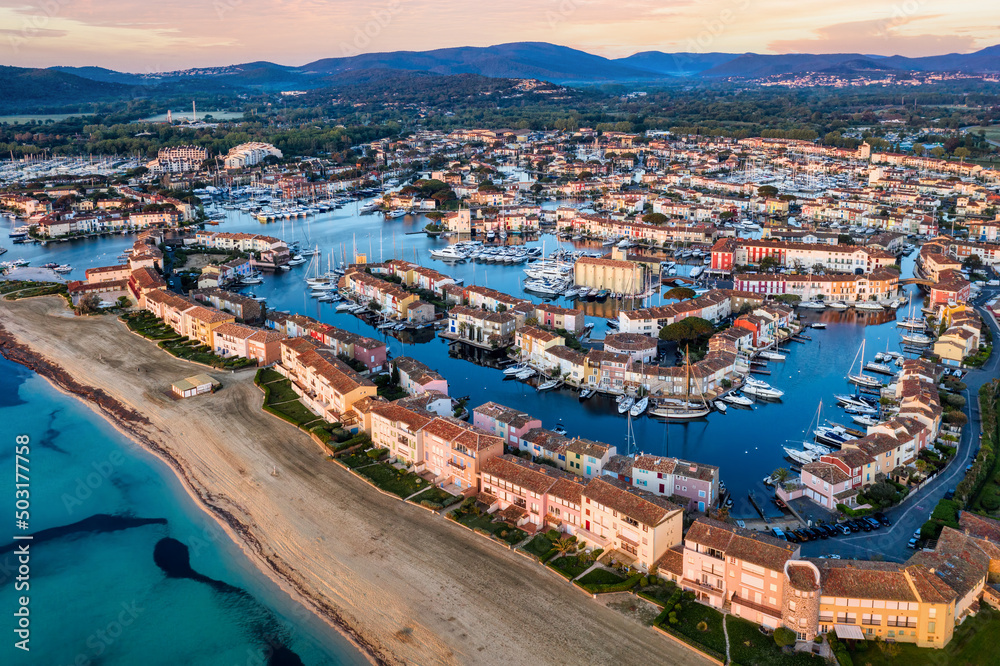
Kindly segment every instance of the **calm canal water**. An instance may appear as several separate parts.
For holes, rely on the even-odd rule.
[[[761,378],[786,392],[782,402],[759,402],[751,409],[730,408],[727,414],[713,413],[705,420],[672,425],[644,415],[632,423],[638,451],[717,465],[735,501],[734,516],[756,516],[746,497],[751,489],[761,498],[772,494],[761,480],[776,468],[789,465],[781,447],[808,439],[822,401],[820,419],[850,424],[832,396],[852,389],[845,377],[864,339],[868,361],[877,350],[901,350],[895,319],[908,316],[905,306],[898,313],[802,312],[803,320],[827,322],[826,330],[808,329],[811,342],[787,345],[788,360],[768,365],[773,374]],[[405,334],[402,339],[386,335],[352,315],[335,312],[335,304],[322,304],[310,297],[303,281],[306,265],[265,277],[265,284],[253,286],[253,293],[267,298],[268,307],[307,315],[336,326],[386,341],[393,356],[408,355],[418,358],[447,377],[453,397],[469,396],[472,408],[490,400],[539,416],[547,428],[560,422],[573,434],[617,445],[622,453],[627,434],[627,422],[610,399],[599,397],[580,403],[575,392],[563,389],[542,393],[516,381],[506,380],[500,371],[451,354],[445,341],[424,330],[419,341]],[[335,264],[351,258],[354,248],[374,261],[396,257],[413,261],[465,280],[466,285],[479,284],[538,301],[546,300],[522,291],[523,267],[468,263],[450,264],[429,258],[429,250],[449,243],[419,233],[427,221],[420,215],[385,221],[381,215],[358,215],[356,204],[311,219],[264,224],[238,211],[226,211],[227,219],[214,229],[273,235],[310,246],[320,246],[325,271],[332,251]],[[48,247],[16,246],[4,258],[23,256],[38,264],[48,261],[71,264],[78,269],[112,263],[132,239],[116,238],[54,244]],[[599,341],[607,331],[605,319],[616,315],[616,302],[579,304],[596,325],[592,337]],[[599,244],[562,241],[546,233],[526,245],[544,246],[546,254],[556,248],[605,249]],[[915,311],[921,304],[921,294],[914,285],[909,287]],[[911,276],[914,256],[903,258],[903,276]],[[657,293],[646,304],[668,303]],[[565,299],[556,299],[557,305],[572,305]],[[685,266],[680,274],[689,274],[691,266]]]

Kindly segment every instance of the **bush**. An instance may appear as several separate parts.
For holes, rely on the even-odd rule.
[[[776,644],[780,647],[784,647],[794,645],[796,641],[796,636],[794,632],[785,627],[780,627],[774,630],[773,638]]]
[[[387,449],[376,448],[370,450],[366,452],[366,455],[373,460],[378,460],[388,453]]]
[[[960,411],[952,411],[945,414],[944,419],[947,423],[954,425],[963,426],[968,422],[968,419],[964,413]]]

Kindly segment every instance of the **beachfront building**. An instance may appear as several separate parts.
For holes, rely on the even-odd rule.
[[[280,340],[281,362],[274,368],[292,382],[292,386],[307,407],[330,422],[339,422],[341,414],[346,414],[357,400],[377,395],[377,389],[375,384],[355,371],[336,356],[335,352],[306,337],[296,337]]]
[[[511,455],[502,455],[490,459],[483,465],[480,498],[505,519],[520,527],[526,527],[535,532],[551,526],[564,533],[573,534],[580,523],[580,502],[586,481],[577,476],[543,465],[536,464]]]
[[[459,493],[473,492],[479,489],[480,474],[482,467],[489,459],[503,454],[503,440],[464,422],[450,417],[438,417],[422,428],[424,459],[416,465],[416,472],[427,471],[434,475],[434,484],[446,488],[450,487]]]
[[[591,479],[582,493],[582,529],[576,535],[586,543],[612,551],[615,558],[645,572],[650,570],[668,549],[682,542],[683,509],[666,499],[629,487],[607,478]]]
[[[768,535],[705,517],[699,517],[689,528],[684,537],[682,557],[674,561],[682,570],[673,572],[679,579],[678,585],[685,590],[694,592],[699,601],[717,608],[730,604],[733,614],[772,629],[782,625],[786,563],[798,558],[799,547]]]
[[[279,361],[281,357],[280,342],[287,337],[278,332],[237,323],[226,323],[215,328],[213,332],[213,351],[218,355],[224,357],[240,357],[254,359],[261,366],[270,365]]]
[[[391,457],[410,466],[423,460],[423,441],[422,428],[434,419],[434,415],[422,410],[408,408],[393,402],[374,402],[369,411],[371,425],[367,429],[371,436],[374,447],[388,449]]]
[[[192,290],[189,294],[194,299],[208,304],[217,309],[231,313],[244,324],[258,324],[263,321],[265,306],[259,301],[241,294],[216,288]]]
[[[645,264],[636,262],[590,257],[581,257],[574,265],[574,282],[576,286],[608,291],[628,295],[637,295],[645,292],[647,276]]]
[[[421,362],[411,357],[397,357],[393,362],[394,369],[399,375],[399,386],[410,395],[415,395],[434,391],[448,395],[448,382],[442,375]]]

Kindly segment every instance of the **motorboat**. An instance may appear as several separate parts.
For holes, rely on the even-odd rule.
[[[262,284],[264,280],[259,277],[255,276],[246,276],[241,278],[240,282],[245,285]]]
[[[816,309],[825,309],[826,305],[822,302],[818,301],[802,301],[797,304],[799,308]]]
[[[843,406],[867,407],[871,408],[878,404],[877,400],[859,395],[838,394],[834,396],[838,403]]]
[[[753,405],[753,401],[749,398],[735,393],[728,393],[721,398],[721,400],[737,406],[750,407]]]
[[[557,387],[561,384],[561,381],[557,379],[552,379],[544,382],[538,385],[537,388],[538,391],[545,391],[553,389]]]
[[[866,415],[852,415],[852,421],[857,424],[870,427],[870,426],[874,426],[879,423],[878,419],[872,416]]]
[[[530,378],[536,374],[536,371],[532,368],[529,367],[522,370],[515,375],[517,379],[522,380],[526,380]]]
[[[823,322],[815,322],[810,325],[811,328],[816,329],[826,329],[827,325]]]
[[[73,270],[72,266],[67,264],[63,264],[57,266],[52,269],[54,272],[62,274],[71,272]]]
[[[829,444],[835,447],[840,447],[845,443],[855,438],[841,426],[820,426],[814,430],[815,439],[819,442]]]
[[[564,427],[562,423],[558,423],[552,428],[552,432],[553,432],[559,435],[565,436],[568,432],[566,428]]]
[[[834,448],[817,443],[809,442],[803,442],[804,449],[819,455],[827,455],[833,452]]]
[[[309,261],[304,257],[300,255],[294,255],[287,263],[288,266],[295,266],[300,265]]]
[[[593,389],[583,389],[580,393],[579,399],[584,400],[588,399],[593,396],[597,392]]]
[[[807,464],[816,460],[817,456],[811,452],[800,449],[796,449],[789,447],[782,447],[789,458],[801,464]]]
[[[786,360],[787,356],[776,351],[770,350],[764,350],[758,353],[759,356],[766,359],[776,361],[782,361]]]
[[[929,336],[917,333],[907,333],[900,336],[902,341],[910,345],[914,345],[921,346],[928,345],[934,342],[933,338],[929,337]]]
[[[720,400],[713,401],[713,405],[718,412],[725,414],[727,411],[728,407],[724,401]]]
[[[350,302],[345,302],[340,304],[335,308],[336,312],[343,312],[351,310],[356,306]]]
[[[507,376],[515,376],[526,368],[526,366],[522,365],[515,364],[508,367],[503,370],[503,374]]]
[[[453,245],[443,248],[430,251],[431,258],[448,261],[464,261],[466,258],[466,254],[457,249]]]
[[[851,306],[843,302],[839,301],[834,301],[826,304],[828,308],[835,310],[841,311],[846,310]]]
[[[632,417],[636,417],[640,416],[645,412],[648,407],[649,401],[648,397],[644,397],[639,400],[630,408],[629,412]]]
[[[864,369],[868,371],[882,374],[891,375],[895,374],[894,370],[889,366],[883,363],[873,361],[866,364]]]
[[[865,301],[856,303],[854,307],[859,310],[872,311],[881,311],[884,309],[883,306],[875,302]]]
[[[780,399],[785,393],[779,389],[772,387],[767,383],[748,376],[745,381],[743,392],[756,397],[771,399]]]

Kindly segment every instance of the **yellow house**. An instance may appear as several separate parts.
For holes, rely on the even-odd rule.
[[[235,323],[235,316],[215,309],[202,306],[194,306],[182,312],[182,327],[185,335],[190,338],[199,341],[203,344],[213,346],[213,331],[224,323]]]
[[[919,647],[942,648],[951,640],[954,628],[956,593],[930,568],[920,565],[908,565],[884,562],[836,560],[815,560],[822,578],[819,605],[819,633],[833,632],[840,637],[872,640],[876,638],[898,642],[914,643]]]
[[[559,345],[565,345],[565,339],[558,334],[533,326],[524,326],[516,331],[515,345],[521,349],[520,359],[534,365],[543,365],[546,361],[546,352],[549,348]]]

